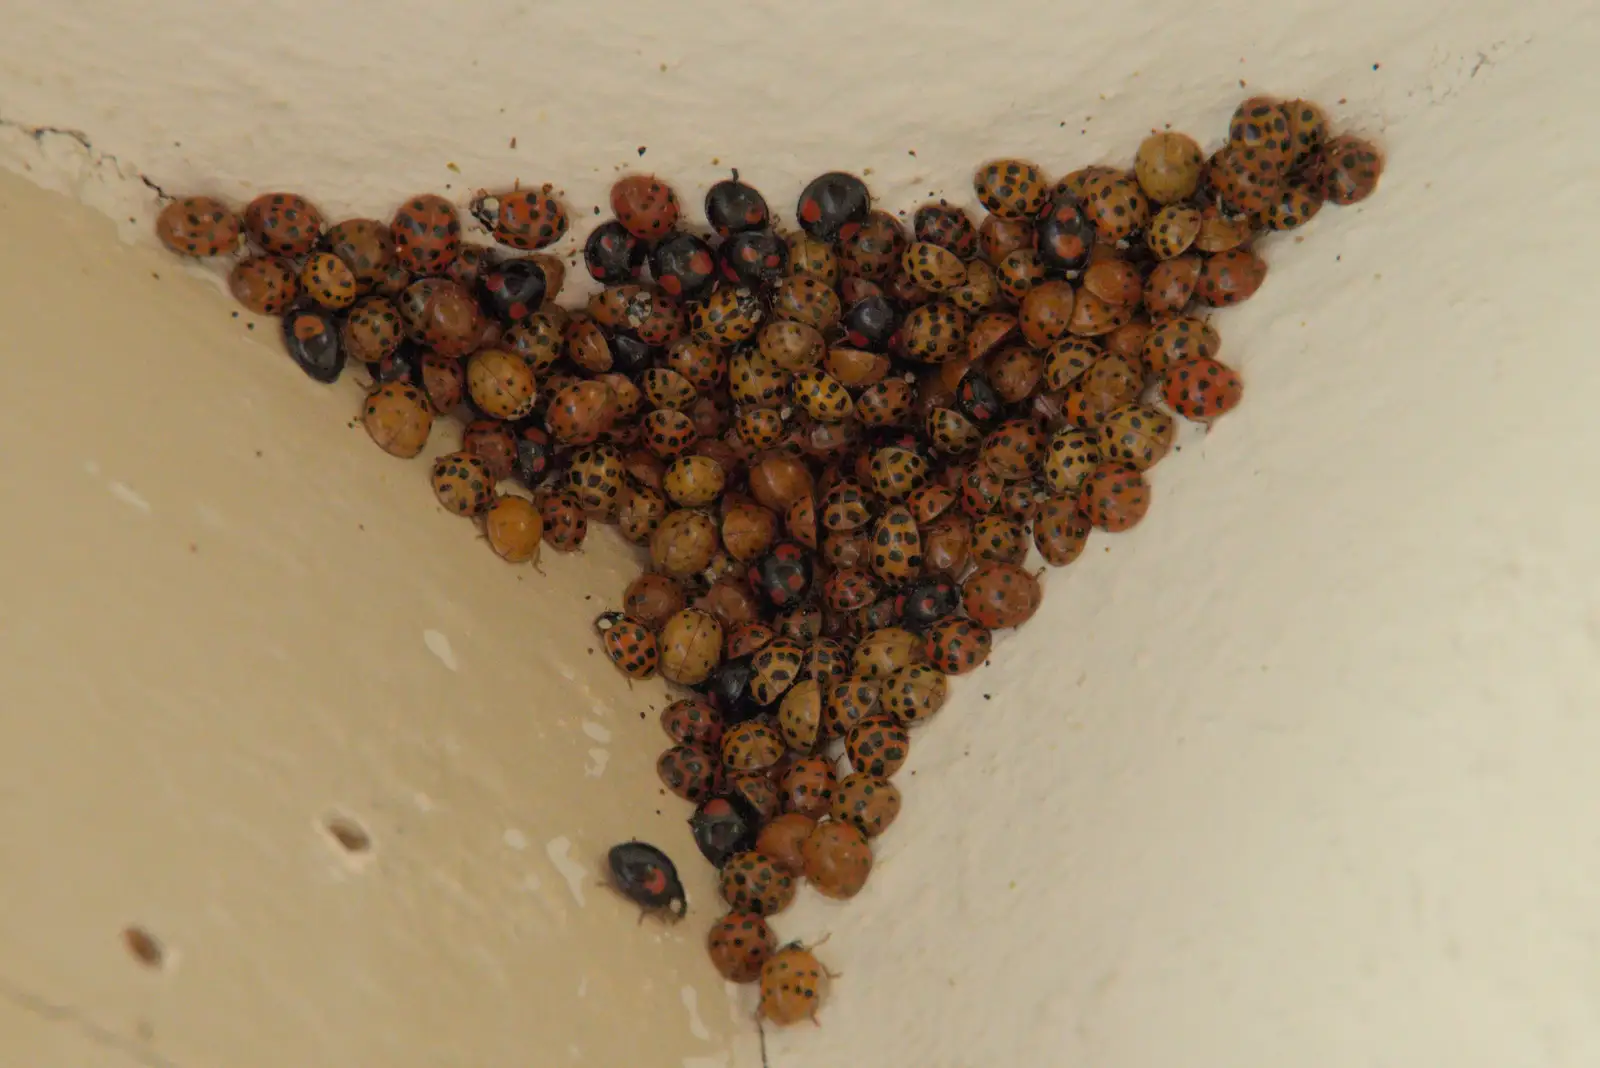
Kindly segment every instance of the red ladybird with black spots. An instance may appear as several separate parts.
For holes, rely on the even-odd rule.
[[[1162,380],[1163,398],[1173,411],[1187,419],[1199,422],[1208,422],[1232,410],[1242,399],[1243,381],[1237,372],[1209,356],[1195,355],[1175,360],[1168,364]]]
[[[461,246],[459,213],[451,202],[435,194],[421,194],[406,201],[395,214],[390,227],[396,261],[416,275],[436,275],[444,272],[459,255]]]
[[[596,620],[595,627],[602,637],[602,643],[607,655],[622,673],[632,678],[647,679],[655,674],[659,661],[659,651],[654,633],[638,621],[630,619],[620,612],[606,612]]]
[[[976,256],[978,249],[978,231],[964,210],[955,206],[941,202],[924,205],[916,210],[913,219],[913,232],[916,241],[929,243],[948,250],[964,260],[970,260]]]
[[[585,266],[592,278],[603,284],[612,285],[634,281],[646,259],[647,246],[617,220],[609,220],[594,229],[586,240],[584,248]]]
[[[704,204],[705,216],[715,232],[724,239],[736,234],[766,229],[770,222],[770,210],[764,197],[757,189],[735,178],[718,181],[707,192]]]
[[[312,250],[321,236],[324,222],[321,212],[303,197],[292,193],[274,192],[260,195],[247,206],[244,215],[244,228],[254,243],[269,254],[287,257],[304,256]]]
[[[804,602],[810,598],[814,574],[811,554],[800,544],[785,541],[776,544],[749,568],[748,579],[752,591],[770,607],[782,610]]]
[[[470,209],[479,222],[489,230],[496,241],[519,250],[534,251],[551,245],[565,235],[569,226],[568,215],[564,205],[546,189],[521,189],[497,194],[480,193],[471,203]]]
[[[704,240],[692,233],[678,232],[657,243],[650,252],[649,259],[652,274],[661,290],[671,296],[691,300],[698,299],[710,290],[715,281],[716,262],[713,252]]]
[[[865,183],[857,176],[843,172],[827,172],[813,179],[803,190],[797,202],[796,218],[807,235],[828,242],[849,239],[866,219],[871,209],[871,195]]]
[[[680,206],[675,193],[669,185],[652,175],[629,175],[615,183],[610,194],[610,204],[617,219],[630,234],[644,241],[657,241],[672,231],[680,216]]]
[[[652,912],[680,919],[687,913],[687,900],[680,878],[673,863],[661,849],[641,841],[633,840],[612,847],[608,853],[608,866],[611,884],[615,890],[642,908],[641,919]]]

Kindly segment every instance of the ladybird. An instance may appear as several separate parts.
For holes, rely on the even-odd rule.
[[[865,490],[853,480],[841,479],[828,489],[821,502],[819,519],[822,526],[829,531],[850,531],[860,527],[872,520],[872,503]]]
[[[1069,194],[1055,196],[1035,224],[1035,250],[1038,258],[1045,266],[1064,271],[1081,271],[1088,263],[1095,247],[1096,230],[1078,197]]]
[[[695,803],[715,793],[720,785],[721,765],[708,751],[696,745],[679,744],[662,752],[657,761],[658,776],[670,792],[683,799]]]
[[[545,418],[549,433],[562,443],[568,445],[580,445],[592,443],[611,427],[617,416],[616,394],[608,385],[602,382],[590,380],[571,382],[556,389],[550,398]]]
[[[282,317],[282,333],[287,351],[293,361],[307,376],[320,383],[329,384],[338,379],[346,363],[346,354],[340,342],[340,330],[336,320],[330,312],[310,299],[302,297],[294,301],[284,309]]]
[[[788,266],[784,276],[807,275],[829,287],[836,285],[839,280],[839,264],[831,242],[810,235],[802,230],[788,235],[785,240],[788,253]]]
[[[888,779],[862,772],[853,772],[839,781],[833,792],[830,814],[834,822],[853,826],[869,839],[883,834],[897,817],[901,807],[901,793]]]
[[[758,1014],[780,1026],[787,1026],[808,1019],[813,1021],[829,991],[830,975],[813,954],[798,943],[792,943],[773,954],[761,968]]]
[[[1166,402],[1177,414],[1196,422],[1207,422],[1227,413],[1237,406],[1242,396],[1242,380],[1236,371],[1207,356],[1196,355],[1173,360],[1166,368],[1163,376],[1162,395]]]
[[[635,840],[613,846],[608,853],[608,865],[612,887],[647,912],[664,912],[681,919],[687,912],[686,896],[674,864],[660,848]]]
[[[1180,314],[1189,304],[1200,281],[1202,262],[1198,256],[1184,255],[1157,264],[1148,278],[1144,299],[1146,309],[1151,315],[1164,318]]]
[[[1283,182],[1281,168],[1274,164],[1267,164],[1242,149],[1230,146],[1219,151],[1207,163],[1207,182],[1224,203],[1242,213],[1259,214],[1267,209]]]
[[[865,183],[854,175],[841,172],[827,172],[813,179],[804,187],[797,201],[796,218],[806,235],[827,242],[849,240],[867,218],[871,209],[871,195]]]
[[[615,216],[631,235],[646,241],[655,241],[667,235],[677,223],[680,213],[680,207],[675,193],[670,186],[651,175],[630,175],[615,183],[610,192],[610,205]]]
[[[651,560],[657,569],[674,578],[683,579],[704,571],[716,553],[718,545],[718,528],[715,520],[705,513],[691,509],[680,509],[669,514],[651,538],[650,547]]]
[[[1036,422],[1030,419],[1017,419],[1001,423],[985,437],[980,453],[981,462],[1004,480],[1010,482],[1029,477],[1038,467],[1047,448],[1044,432]]]
[[[1042,475],[1052,491],[1059,494],[1075,494],[1090,473],[1101,463],[1102,457],[1097,436],[1075,428],[1068,428],[1056,432],[1049,441],[1041,466]]]
[[[884,351],[900,324],[900,315],[892,302],[882,294],[866,297],[853,303],[843,314],[839,325],[848,344],[857,348],[872,351]]]
[[[899,626],[883,624],[870,631],[855,649],[851,664],[852,675],[859,678],[878,679],[886,677],[899,668],[916,660],[921,641],[916,635]]]
[[[982,462],[970,465],[962,481],[960,502],[962,510],[969,516],[975,519],[985,516],[997,508],[1004,493],[1005,482],[1001,475]]]
[[[766,200],[757,189],[735,178],[720,180],[708,189],[704,202],[704,211],[708,222],[716,233],[724,238],[740,233],[765,229],[770,224],[770,212]]]
[[[1079,428],[1089,430],[1097,428],[1106,413],[1119,406],[1135,400],[1143,390],[1143,375],[1127,361],[1119,357],[1107,355],[1100,359],[1076,381],[1063,400],[1063,412],[1071,423]]]
[[[948,696],[948,682],[946,674],[937,668],[924,664],[904,664],[893,671],[885,678],[880,691],[880,702],[883,708],[905,726],[913,726],[930,718],[942,708]]]
[[[155,229],[159,238],[168,249],[181,255],[208,257],[231,253],[238,248],[241,225],[240,216],[218,199],[202,196],[188,196],[175,199],[165,206],[157,217]]]
[[[655,455],[665,460],[680,455],[695,443],[697,436],[692,419],[680,411],[664,408],[659,408],[648,413],[641,422],[640,426],[646,447]]]
[[[1281,172],[1288,164],[1293,154],[1288,116],[1278,102],[1264,97],[1252,97],[1240,103],[1231,118],[1229,128],[1229,145],[1247,159],[1258,160],[1262,166]]]
[[[707,702],[698,698],[685,698],[672,703],[662,710],[660,721],[664,731],[678,744],[694,745],[708,749],[720,747],[723,726],[719,713]]]
[[[1231,306],[1246,300],[1256,292],[1264,281],[1267,271],[1265,262],[1248,250],[1237,248],[1206,257],[1194,286],[1194,298],[1213,307]]]
[[[1323,197],[1336,204],[1347,206],[1364,200],[1375,191],[1383,172],[1383,157],[1371,142],[1352,136],[1346,135],[1330,139],[1311,155],[1307,169]]]
[[[544,538],[547,545],[560,552],[572,552],[580,549],[587,535],[587,518],[580,503],[569,493],[562,491],[541,493],[536,499],[544,526]]]
[[[770,857],[780,870],[797,877],[803,875],[804,865],[799,849],[818,821],[800,812],[787,812],[776,816],[766,823],[757,837],[755,851]]]
[[[843,311],[840,297],[834,289],[810,276],[799,275],[786,278],[775,287],[772,296],[772,313],[780,318],[800,322],[824,332],[831,331],[841,320]]]
[[[532,369],[520,357],[500,349],[486,349],[472,355],[466,363],[465,372],[467,388],[474,404],[486,415],[503,420],[516,420],[526,415],[533,409],[537,395],[537,383]]]
[[[849,392],[832,376],[820,371],[809,370],[798,373],[791,379],[790,388],[792,397],[796,405],[818,422],[829,423],[841,422],[850,418],[855,414],[855,405]]]
[[[922,305],[912,310],[903,320],[899,332],[900,349],[906,358],[923,363],[940,363],[953,358],[962,350],[968,328],[968,316],[953,304],[940,301]]]
[[[241,260],[230,271],[228,282],[230,292],[241,305],[257,315],[279,316],[299,294],[300,284],[292,264],[288,260],[274,256],[260,256]]]
[[[992,265],[998,266],[1010,253],[1022,249],[1034,249],[1037,239],[1035,221],[1028,219],[1007,219],[991,214],[985,218],[979,228],[979,239],[983,257]]]
[[[881,685],[877,679],[858,676],[849,676],[831,683],[824,691],[820,736],[826,738],[841,737],[855,724],[871,716],[877,710]]]
[[[988,628],[972,620],[950,616],[930,627],[924,642],[924,655],[929,663],[947,675],[966,674],[986,661],[992,649],[992,636]]]
[[[433,462],[430,476],[433,489],[440,504],[457,515],[474,516],[483,513],[493,501],[494,479],[484,461],[462,450],[442,455]]]
[[[523,485],[531,490],[538,487],[549,467],[551,456],[551,447],[548,434],[537,423],[524,420],[516,424],[514,472]]]
[[[1163,374],[1171,363],[1190,357],[1215,358],[1221,346],[1221,339],[1216,330],[1203,320],[1186,316],[1177,316],[1154,324],[1142,345],[1140,359],[1151,372],[1158,375]]]
[[[1100,454],[1108,461],[1126,463],[1142,470],[1148,469],[1165,456],[1172,446],[1175,430],[1172,418],[1161,411],[1133,402],[1116,408],[1107,414],[1099,429]]]
[[[1003,515],[993,514],[983,517],[974,523],[972,534],[972,554],[977,560],[987,562],[1020,563],[1025,558],[1028,547],[1026,532],[1021,524]]]
[[[717,270],[723,278],[735,284],[761,289],[776,285],[784,276],[788,266],[788,245],[780,238],[768,230],[752,230],[735,234],[725,240],[716,253]]]
[[[728,859],[722,868],[719,881],[719,888],[724,899],[731,908],[768,917],[787,908],[794,898],[796,890],[793,878],[778,866],[770,856],[752,850],[740,853]]]
[[[616,519],[619,531],[627,539],[638,545],[647,545],[663,518],[670,512],[671,508],[665,497],[658,491],[641,483],[631,483],[624,486],[620,496]]]
[[[661,290],[671,296],[694,300],[704,295],[715,282],[716,262],[712,251],[705,241],[691,233],[677,232],[655,244],[649,254],[651,272]]]
[[[374,442],[388,454],[406,459],[417,456],[426,445],[433,423],[434,415],[425,395],[415,386],[403,383],[391,383],[381,387],[366,399],[362,414],[363,425]]]
[[[368,364],[381,364],[399,349],[403,341],[403,328],[398,312],[388,299],[377,296],[369,296],[359,301],[346,317],[341,332],[341,344],[350,357]]]
[[[756,294],[746,286],[716,289],[704,299],[689,306],[688,325],[691,337],[721,347],[731,347],[742,343],[754,336],[765,315],[765,309]]]
[[[605,443],[578,448],[571,456],[565,479],[567,491],[575,497],[588,513],[609,516],[615,515],[620,505],[620,497],[625,484],[625,473],[622,458],[615,448]]]
[[[465,356],[480,346],[484,337],[485,318],[476,298],[463,286],[449,279],[427,278],[412,284],[401,296],[397,305],[413,336],[425,342],[441,355],[452,357]]]
[[[912,282],[933,292],[949,292],[965,284],[967,277],[966,265],[959,256],[936,244],[920,241],[911,244],[906,248],[901,261],[901,269]]]
[[[1033,537],[1035,546],[1046,564],[1056,567],[1066,567],[1080,556],[1087,544],[1090,527],[1078,510],[1076,496],[1062,495],[1043,500],[1033,522]]]
[[[323,233],[323,216],[317,208],[298,194],[276,192],[263,194],[251,201],[244,212],[244,228],[254,243],[266,253],[292,258],[310,253]]]
[[[1051,187],[1038,167],[1027,161],[1011,159],[989,161],[974,173],[973,184],[978,200],[993,215],[1006,219],[1033,218],[1042,207]]]
[[[482,273],[478,285],[483,304],[501,321],[511,323],[527,319],[539,311],[546,298],[547,290],[547,277],[543,268],[532,259],[520,258],[501,261]]]
[[[877,450],[870,455],[869,470],[871,488],[880,498],[890,502],[900,502],[927,480],[929,468],[927,460],[913,449],[891,445]]]
[[[939,576],[929,576],[917,580],[898,593],[897,614],[906,628],[921,630],[953,614],[960,604],[959,590],[953,583]]]
[[[873,856],[865,834],[854,823],[830,821],[818,823],[799,847],[805,878],[824,896],[838,900],[845,900],[856,896],[864,886],[872,870]]]
[[[926,204],[918,208],[913,217],[913,232],[915,241],[933,244],[949,251],[962,260],[969,260],[976,254],[978,241],[977,231],[967,214],[960,208],[942,202]]]
[[[436,414],[448,414],[460,404],[465,394],[465,375],[461,362],[429,351],[423,355],[420,366],[420,381]]]
[[[357,218],[345,220],[331,227],[325,236],[326,247],[350,268],[361,292],[371,291],[380,285],[394,260],[393,240],[388,225],[374,219]]]
[[[510,563],[537,563],[542,542],[543,523],[536,506],[524,497],[509,495],[500,495],[484,515],[484,535],[491,549],[502,559]]]
[[[906,420],[910,415],[915,402],[914,388],[903,378],[894,378],[869,385],[856,399],[856,416],[863,425],[877,427],[893,426]]]
[[[1139,469],[1129,464],[1108,462],[1098,467],[1085,482],[1077,497],[1079,511],[1092,525],[1108,532],[1123,532],[1136,525],[1147,513],[1151,501],[1148,487]]]
[[[809,753],[817,743],[822,719],[822,684],[815,678],[807,678],[794,683],[782,697],[777,718],[780,732],[789,748],[797,753]]]
[[[1156,213],[1147,228],[1146,241],[1149,248],[1160,259],[1169,260],[1186,252],[1194,243],[1200,231],[1202,219],[1201,213],[1195,209],[1179,205],[1168,205]]]
[[[751,660],[752,672],[749,695],[758,705],[769,706],[778,701],[798,679],[804,665],[805,650],[799,644],[788,639],[778,638],[754,653]]]
[[[1199,145],[1188,135],[1174,131],[1153,133],[1142,142],[1136,154],[1134,168],[1135,178],[1144,194],[1153,202],[1160,205],[1169,205],[1189,199],[1197,191],[1205,159]]]
[[[1090,219],[1094,222],[1099,239],[1110,242],[1123,240],[1145,225],[1149,218],[1149,204],[1135,180],[1122,173],[1115,173],[1091,178],[1085,188],[1084,205]]]
[[[766,552],[775,538],[778,530],[778,519],[770,510],[751,503],[739,503],[725,509],[721,522],[721,540],[728,553],[736,560],[747,562]]]
[[[813,568],[810,554],[800,544],[785,541],[776,543],[770,551],[748,569],[748,579],[751,589],[767,604],[775,608],[784,609],[809,599],[813,577]]]
[[[420,275],[439,274],[450,266],[460,253],[460,218],[455,206],[437,194],[421,194],[406,201],[396,213],[390,225],[396,261],[409,270]]]
[[[695,608],[683,608],[676,612],[662,625],[659,641],[661,674],[669,681],[693,687],[708,678],[720,662],[724,633],[721,623],[711,613]]]
[[[971,522],[964,514],[952,513],[940,517],[922,530],[924,570],[931,575],[955,576],[964,570],[968,562],[970,553]]]
[[[714,867],[721,868],[731,856],[753,850],[763,822],[762,816],[755,805],[738,793],[726,792],[700,801],[688,822],[695,842],[701,853]]]
[[[762,968],[778,947],[776,938],[762,917],[755,913],[735,911],[725,915],[712,925],[707,935],[707,952],[718,973],[728,982],[747,983],[756,981],[760,976]]]
[[[1031,618],[1042,600],[1042,590],[1037,579],[1021,566],[1010,563],[987,562],[979,565],[962,583],[963,606],[969,618],[990,629],[1013,628],[1021,625]],[[1084,490],[1095,482],[1092,474]]]
[[[804,462],[794,457],[775,454],[763,459],[750,469],[748,480],[751,491],[759,503],[777,512],[786,511],[793,502],[803,496],[814,493],[814,480]]]
[[[878,598],[879,590],[877,583],[869,572],[858,568],[837,569],[829,575],[823,586],[823,598],[828,607],[835,612],[850,612],[870,604]]]
[[[355,278],[349,267],[332,253],[311,253],[300,273],[300,285],[305,294],[326,308],[337,310],[345,308],[354,303],[357,294]]]
[[[687,596],[682,586],[671,578],[656,572],[646,571],[639,574],[626,588],[623,599],[623,611],[652,629],[659,629],[672,615],[686,606]]]
[[[608,220],[590,232],[584,246],[584,258],[585,266],[591,277],[603,284],[616,284],[634,281],[645,260],[648,247],[616,220]]]
[[[524,251],[534,251],[551,245],[565,235],[569,225],[567,211],[557,198],[542,189],[519,189],[499,194],[480,193],[470,204],[471,212],[499,243]]]
[[[842,270],[848,278],[873,281],[883,281],[894,271],[906,246],[905,234],[898,220],[892,215],[879,209],[870,212],[850,237],[840,239],[838,254]]]
[[[890,716],[875,715],[864,718],[852,725],[845,734],[845,753],[852,769],[881,778],[891,778],[903,765],[909,754],[909,735],[904,727]]]

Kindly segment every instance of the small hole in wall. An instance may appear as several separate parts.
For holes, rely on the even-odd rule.
[[[372,844],[370,836],[364,828],[355,820],[345,816],[334,815],[327,818],[324,823],[325,830],[341,849],[350,854],[363,854],[370,851]]]
[[[167,956],[160,940],[140,925],[131,925],[122,932],[124,944],[136,961],[149,968],[156,969],[163,967]]]

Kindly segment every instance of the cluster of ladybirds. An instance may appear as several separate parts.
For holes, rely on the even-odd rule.
[[[463,413],[461,447],[433,463],[431,485],[444,508],[481,520],[488,544],[508,562],[537,561],[541,544],[574,551],[596,519],[648,550],[648,566],[596,625],[608,658],[630,678],[661,677],[685,691],[660,717],[672,744],[657,761],[664,786],[696,807],[689,823],[730,911],[710,928],[708,953],[725,979],[761,983],[760,1014],[783,1025],[815,1016],[829,973],[805,946],[779,946],[766,919],[789,906],[802,879],[834,900],[855,897],[873,869],[872,841],[896,820],[911,732],[945,704],[950,679],[986,662],[994,632],[1026,623],[1043,598],[1030,553],[1059,568],[1080,556],[1092,530],[1128,531],[1151,504],[1146,474],[1172,447],[1176,416],[1209,423],[1240,403],[1241,377],[1218,359],[1220,335],[1193,307],[1221,308],[1250,298],[1267,275],[1255,239],[1303,225],[1326,203],[1355,204],[1376,189],[1383,163],[1371,143],[1331,133],[1317,104],[1251,97],[1234,112],[1225,145],[1209,155],[1185,133],[1155,132],[1140,145],[1131,169],[1091,165],[1052,182],[1031,161],[988,162],[973,175],[982,220],[943,200],[918,207],[909,224],[874,206],[861,178],[833,171],[810,181],[798,199],[795,230],[779,230],[762,193],[735,178],[714,184],[703,201],[709,232],[685,226],[676,191],[652,175],[626,176],[610,191],[613,216],[587,235],[583,262],[603,288],[579,311],[556,304],[565,269],[543,250],[568,232],[568,213],[548,188],[477,196],[468,210],[509,253],[464,242],[457,207],[431,193],[408,200],[390,222],[357,218],[330,226],[302,196],[259,196],[242,214],[205,196],[173,200],[157,222],[161,239],[182,255],[246,254],[231,268],[230,289],[253,312],[281,316],[287,352],[310,377],[331,383],[352,357],[371,375],[361,419],[377,445],[399,458],[419,455],[438,416]],[[682,915],[687,908],[673,862],[649,844],[628,842],[610,852],[612,882],[641,905]]]

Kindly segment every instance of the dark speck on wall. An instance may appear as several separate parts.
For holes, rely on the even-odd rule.
[[[642,157],[642,156],[646,154],[647,148],[648,147],[640,145],[637,150],[638,155]]]

